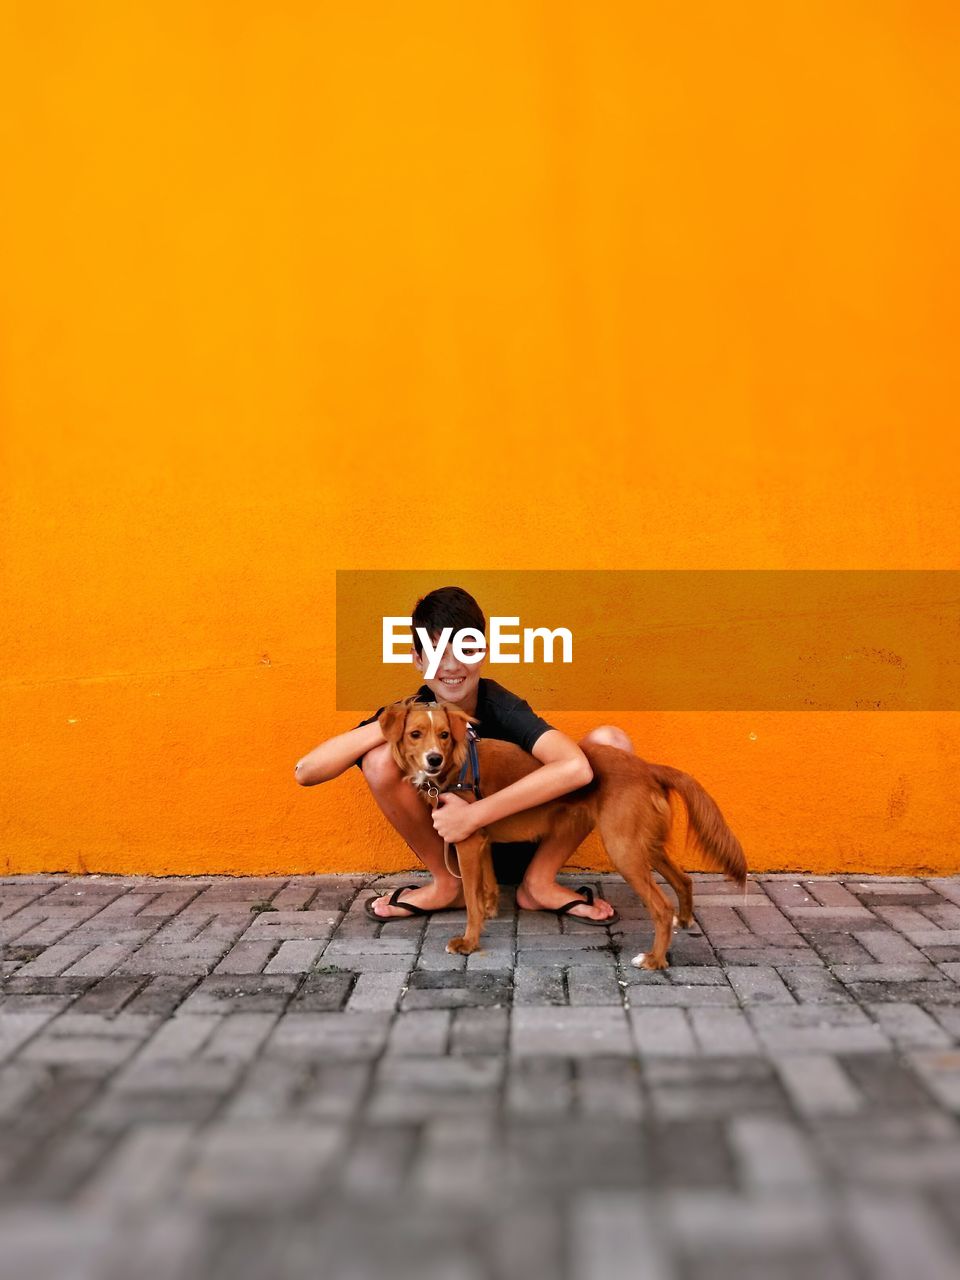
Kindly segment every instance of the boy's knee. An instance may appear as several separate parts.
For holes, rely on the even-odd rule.
[[[364,755],[361,766],[365,778],[371,789],[375,791],[396,784],[400,779],[400,771],[393,756],[392,749],[389,744],[384,743],[373,748]]]
[[[586,744],[593,744],[613,746],[628,752],[633,752],[633,744],[628,735],[620,728],[610,725],[604,725],[596,728],[587,733],[581,741],[581,745]]]

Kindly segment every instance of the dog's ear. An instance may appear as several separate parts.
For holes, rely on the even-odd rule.
[[[446,713],[451,734],[456,744],[461,745],[466,741],[468,725],[479,723],[476,718],[469,715],[453,704],[443,703],[443,708]]]
[[[387,742],[395,745],[399,742],[403,735],[407,715],[412,699],[407,698],[390,705],[379,716],[379,724]]]

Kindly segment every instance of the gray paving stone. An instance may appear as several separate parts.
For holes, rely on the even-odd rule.
[[[857,1054],[844,1055],[840,1060],[869,1107],[885,1114],[902,1111],[920,1112],[929,1105],[929,1097],[916,1072],[910,1069],[909,1063],[896,1054]]]
[[[674,1007],[630,1008],[629,1019],[636,1048],[641,1058],[651,1057],[696,1054],[699,1050],[685,1009]]]
[[[505,1095],[505,1104],[509,1115],[525,1117],[564,1116],[572,1114],[574,1107],[574,1070],[572,1059],[551,1056],[514,1058],[509,1061]]]
[[[325,1012],[336,1012],[343,1008],[352,990],[357,977],[355,973],[332,968],[311,972],[296,990],[288,1006],[290,1013]]]
[[[187,1124],[156,1125],[147,1123],[122,1136],[106,1163],[87,1184],[80,1198],[80,1203],[92,1207],[103,1205],[126,1210],[136,1206],[148,1206],[170,1195],[187,1160],[195,1132],[195,1126]]]
[[[725,970],[718,965],[684,965],[672,963],[669,969],[658,974],[646,974],[647,979],[662,976],[673,985],[683,986],[688,985],[708,985],[726,987],[728,982]],[[633,970],[636,975],[641,976],[641,971]]]
[[[533,967],[523,969],[519,968],[515,971],[513,1000],[515,1005],[563,1005],[567,1004],[566,971],[562,966],[552,966],[546,970]]]
[[[214,972],[218,974],[249,974],[262,972],[275,949],[274,941],[239,941],[231,948],[215,968]]]
[[[653,1112],[659,1118],[670,1123],[714,1120],[745,1114],[772,1114],[782,1117],[788,1111],[785,1096],[770,1066],[759,1056],[733,1056],[727,1053],[719,1055],[662,1056],[650,1055],[643,1064],[644,1077],[651,1096]],[[722,1141],[726,1149],[729,1145],[725,1134]]]
[[[828,969],[809,966],[797,966],[783,965],[778,970],[785,984],[800,1004],[845,1004],[852,1003],[853,997]]]
[[[870,1275],[878,1280],[894,1280],[908,1273],[919,1280],[952,1280],[956,1275],[957,1252],[956,1246],[930,1208],[917,1198],[854,1191],[844,1200],[845,1215]]]
[[[52,1019],[53,1013],[9,1013],[0,1009],[0,1060],[10,1057],[39,1033]]]
[[[309,1077],[311,1065],[303,1062],[291,1063],[262,1057],[255,1060],[243,1074],[237,1087],[224,1108],[224,1118],[240,1121],[247,1120],[266,1120],[286,1117],[296,1111],[299,1097]],[[348,1065],[353,1079],[356,1075],[355,1064]]]
[[[312,1064],[308,1077],[300,1086],[293,1110],[295,1114],[344,1123],[358,1115],[365,1107],[370,1091],[373,1069],[372,1062],[340,1061],[328,1061]]]
[[[460,1008],[453,1013],[450,1049],[453,1054],[499,1054],[506,1052],[508,1039],[510,1015],[506,1008]]]
[[[214,1013],[241,1012],[282,1012],[297,987],[296,976],[275,974],[227,975],[214,974],[204,978],[177,1009],[178,1016]]]
[[[690,1009],[689,1016],[694,1034],[702,1052],[708,1054],[739,1055],[760,1052],[760,1047],[745,1013],[741,1009],[699,1008]]]
[[[409,1188],[409,1178],[419,1140],[419,1127],[401,1123],[396,1125],[379,1124],[364,1130],[356,1136],[345,1160],[342,1180],[345,1191],[352,1197],[379,1202],[382,1198],[405,1196]]]
[[[130,1013],[168,1017],[197,985],[200,979],[194,975],[178,975],[160,974],[153,976],[146,974],[137,977],[147,977],[147,983],[127,1005],[125,1011]]]
[[[391,1023],[391,1014],[383,1012],[341,1013],[288,1013],[279,1021],[263,1050],[267,1055],[285,1057],[291,1060],[323,1061],[330,1059],[367,1059],[377,1057],[384,1048]]]
[[[795,968],[803,966],[823,966],[824,960],[811,946],[803,947],[784,947],[764,945],[750,948],[721,946],[716,949],[723,966],[736,966],[759,965],[776,967],[779,971],[784,966]]]
[[[838,1061],[827,1054],[793,1053],[774,1056],[772,1060],[785,1089],[800,1113],[812,1117],[856,1114],[864,1106],[862,1097]]]
[[[960,1007],[948,1005],[940,1005],[932,1004],[926,1007],[926,1012],[928,1012],[938,1025],[942,1027],[955,1043],[960,1041]]]
[[[510,972],[486,972],[474,973],[450,971],[415,971],[410,976],[408,986],[402,998],[402,1008],[406,1010],[420,1008],[431,1009],[506,1005],[511,1002],[512,986]]]
[[[889,1049],[889,1040],[858,1007],[821,1005],[817,1006],[755,1006],[748,1015],[764,1047],[773,1054],[797,1052],[830,1053],[883,1052]]]
[[[742,1254],[773,1253],[809,1248],[811,1241],[820,1241],[831,1234],[831,1207],[826,1197],[818,1194],[805,1195],[792,1190],[778,1195],[746,1196],[724,1191],[676,1191],[665,1197],[665,1207],[674,1240],[684,1253],[708,1252],[714,1255],[718,1252],[732,1249]]]
[[[517,1118],[503,1133],[505,1185],[516,1193],[524,1188],[531,1193],[580,1199],[586,1193],[607,1189],[637,1188],[646,1185],[650,1178],[649,1152],[642,1138],[642,1124],[619,1117],[583,1116],[575,1113],[560,1123],[553,1118]]]
[[[392,1022],[386,1052],[395,1054],[430,1055],[446,1054],[450,1040],[452,1012],[446,1009],[406,1010]],[[475,1014],[482,1011],[476,1010],[467,1010]]]
[[[626,1058],[582,1057],[575,1062],[575,1089],[577,1109],[586,1116],[620,1117],[627,1120],[639,1120],[645,1111],[641,1069],[637,1061]]]
[[[926,958],[920,950],[893,929],[873,930],[855,933],[854,936],[861,946],[873,956],[876,961],[884,964],[925,966],[927,962]]]
[[[741,1004],[745,1006],[757,1004],[795,1004],[794,998],[777,971],[770,966],[755,965],[757,966],[729,966],[726,971],[727,978]]]
[[[203,1046],[202,1057],[210,1059],[218,1059],[233,1062],[250,1062],[255,1058],[276,1023],[278,1015],[274,1013],[243,1012],[226,1014],[214,1029],[213,1033]]]
[[[134,948],[134,942],[115,940],[101,942],[80,959],[63,972],[68,976],[83,976],[104,977],[111,973]]]
[[[921,981],[937,981],[939,976],[935,967],[927,963],[919,964],[904,964],[874,963],[876,964],[836,965],[833,969],[834,976],[846,985],[867,982],[897,983]]]
[[[822,1174],[808,1139],[793,1122],[775,1117],[756,1115],[740,1115],[731,1120],[728,1129],[730,1144],[740,1168],[742,1183],[747,1190],[754,1193],[770,1193],[815,1190],[822,1180]]]
[[[904,1047],[912,1046],[925,1047],[949,1047],[953,1040],[942,1027],[922,1009],[911,1003],[903,1002],[870,1003],[866,1007],[871,1016],[896,1045]]]
[[[21,966],[18,971],[18,977],[28,977],[57,976],[65,972],[93,949],[93,944],[87,943],[63,942],[46,947],[37,958]]]
[[[709,985],[681,985],[668,982],[664,984],[641,982],[628,985],[627,996],[631,1009],[650,1006],[687,1008],[700,1007],[712,1007],[737,1008],[737,999],[732,988]]]
[[[178,1183],[178,1195],[187,1204],[207,1205],[222,1211],[262,1211],[269,1207],[286,1212],[309,1203],[322,1185],[323,1175],[345,1146],[346,1132],[336,1124],[273,1121],[240,1125],[225,1122],[206,1131],[197,1141],[193,1162]]]
[[[621,1008],[606,1007],[576,1008],[517,1006],[513,1013],[510,1050],[516,1056],[538,1056],[553,1054],[568,1057],[621,1054],[629,1056],[633,1051],[625,1011]]]
[[[823,962],[829,965],[842,965],[869,964],[873,962],[872,956],[850,932],[812,925],[804,928],[804,935],[810,946],[816,950]]]
[[[182,975],[202,976],[210,973],[217,965],[228,948],[228,943],[216,943],[193,944],[188,941],[178,942],[154,941],[139,949],[122,961],[115,971],[120,974],[129,975],[149,974]]]
[[[404,1123],[429,1120],[444,1115],[460,1117],[493,1112],[496,1108],[504,1065],[503,1057],[494,1055],[471,1055],[467,1056],[385,1056],[379,1064],[368,1113],[371,1120]]]
[[[147,976],[141,975],[137,977],[105,977],[90,987],[72,1004],[72,1011],[76,1014],[98,1014],[111,1017],[120,1012],[141,991],[148,981]]]
[[[497,1146],[496,1117],[489,1109],[486,1114],[442,1116],[428,1119],[423,1126],[417,1160],[411,1172],[411,1190],[426,1200],[452,1205],[472,1205],[478,1201],[489,1202],[496,1190],[502,1161]]]
[[[847,987],[856,1000],[863,1005],[881,1002],[908,1003],[913,1002],[930,1006],[939,1004],[960,1005],[960,987],[950,981],[933,978],[928,980],[894,982],[888,981],[848,982]]]
[[[362,911],[372,877],[26,878],[0,879],[0,975],[0,1229],[12,1220],[4,1207],[28,1206],[2,1256],[19,1274],[95,1280],[126,1280],[131,1257],[146,1280],[239,1280],[255,1275],[361,1280],[387,1273],[399,1280],[549,1280],[624,1269],[685,1280],[851,1280],[909,1270],[920,1277],[960,1270],[960,880],[779,875],[752,879],[746,895],[718,876],[696,876],[697,907],[707,933],[676,931],[668,971],[641,973],[628,963],[652,938],[645,910],[617,876],[566,874],[564,884],[598,883],[624,917],[612,933],[516,910],[509,888],[477,954],[465,959],[443,949],[462,924],[453,917],[378,927]],[[262,900],[278,910],[250,912]]]
[[[632,1280],[673,1280],[681,1274],[661,1235],[656,1216],[634,1192],[587,1196],[576,1206],[571,1227],[571,1280],[595,1280],[619,1274],[628,1258]]]
[[[407,974],[403,971],[386,973],[364,973],[360,974],[347,1003],[347,1009],[351,1011],[378,1010],[395,1010],[407,984]]]
[[[960,1113],[960,1050],[917,1050],[909,1053],[908,1059],[919,1077],[939,1104],[951,1112]]]
[[[591,1006],[604,1005],[623,1006],[623,994],[616,971],[611,968],[603,968],[571,966],[566,970],[566,983],[568,1003],[572,1006]]]

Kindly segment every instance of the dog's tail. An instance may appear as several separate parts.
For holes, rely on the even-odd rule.
[[[676,790],[684,800],[689,816],[689,823],[703,852],[716,867],[741,887],[745,885],[747,873],[746,859],[740,842],[728,826],[716,802],[693,777],[670,766],[651,764],[650,768],[657,782],[663,787]]]

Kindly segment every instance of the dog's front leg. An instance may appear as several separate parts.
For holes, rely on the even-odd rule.
[[[466,930],[464,936],[452,938],[447,944],[446,949],[450,953],[469,954],[477,950],[485,917],[485,905],[482,890],[482,870],[485,859],[489,857],[487,837],[481,833],[476,833],[468,839],[458,844],[457,848],[467,914]]]

